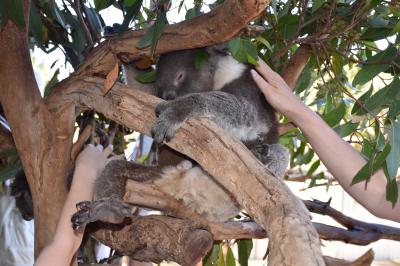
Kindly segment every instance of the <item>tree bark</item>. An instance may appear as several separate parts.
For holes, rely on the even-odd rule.
[[[222,185],[234,195],[237,201],[267,232],[270,238],[270,252],[269,261],[270,265],[324,265],[320,248],[320,241],[316,232],[311,223],[309,213],[302,203],[294,196],[281,179],[276,178],[268,174],[265,169],[244,146],[236,141],[210,121],[196,118],[190,119],[178,130],[176,135],[167,145],[188,156],[195,160]],[[106,97],[101,97],[104,79],[98,78],[86,78],[73,83],[65,84],[64,88],[52,95],[52,103],[60,102],[73,101],[79,106],[88,106],[123,125],[148,134],[150,127],[154,120],[154,108],[161,99],[145,94],[127,86],[116,84],[110,93]],[[294,250],[298,252],[290,252]]]
[[[193,221],[177,219],[164,216],[147,216],[143,217],[133,217],[122,225],[100,225],[100,229],[91,235],[105,244],[112,247],[122,254],[127,254],[133,259],[141,261],[150,261],[158,263],[164,260],[172,260],[184,266],[190,266],[194,265],[204,256],[205,256],[212,246],[213,242],[212,236],[204,227]]]

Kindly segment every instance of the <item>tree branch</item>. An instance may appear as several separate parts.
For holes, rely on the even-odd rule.
[[[183,22],[171,25],[166,25],[163,33],[157,44],[155,53],[160,54],[178,50],[202,47],[224,42],[233,38],[251,21],[263,11],[271,0],[244,1],[234,0],[229,1],[225,1],[217,8],[208,13]],[[85,73],[89,75],[98,74],[105,76],[112,68],[115,64],[115,58],[120,58],[124,63],[128,63],[145,55],[149,55],[149,48],[139,49],[136,46],[138,40],[145,34],[146,30],[126,32],[120,36],[113,37],[108,39],[97,47],[92,51],[83,65],[78,69],[77,73],[81,75]]]

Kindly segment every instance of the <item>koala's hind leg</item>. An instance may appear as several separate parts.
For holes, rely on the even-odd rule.
[[[132,207],[122,201],[123,196],[125,192],[125,185],[128,178],[137,181],[144,182],[153,180],[159,178],[160,169],[153,167],[148,167],[124,160],[111,160],[97,177],[94,186],[94,200],[82,202],[77,204],[78,212],[72,216],[71,221],[75,229],[82,227],[91,222],[100,221],[110,223],[122,223],[126,217],[130,217],[132,214]]]
[[[282,145],[278,144],[259,144],[251,147],[250,150],[257,158],[259,160],[265,165],[267,169],[277,177],[283,177],[285,173],[288,166],[289,158],[289,154],[287,150]]]

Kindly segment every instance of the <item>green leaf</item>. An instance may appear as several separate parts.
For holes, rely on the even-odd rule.
[[[392,204],[393,209],[398,200],[398,184],[396,181],[396,179],[392,179],[387,181],[386,192],[386,199],[392,203]]]
[[[359,102],[363,104],[369,99],[372,94],[373,90],[371,85],[371,88],[361,96],[358,99]],[[351,113],[351,114],[355,114],[359,109],[360,111],[361,105],[356,102],[353,107]]]
[[[229,246],[227,251],[226,260],[226,266],[236,266],[236,263],[234,255],[232,250],[230,246]]]
[[[218,266],[225,266],[224,256],[222,247],[222,243],[221,245],[220,243],[218,255],[215,265]]]
[[[48,96],[53,86],[59,82],[58,79],[59,69],[57,69],[54,73],[51,79],[46,85],[44,89],[44,96]]]
[[[17,164],[15,165],[8,165],[0,168],[0,181],[4,181],[8,179],[13,178],[16,174],[17,173],[23,169],[21,164]]]
[[[94,0],[95,9],[98,11],[102,10],[108,7],[114,3],[116,1],[114,0]],[[125,2],[128,2],[125,0],[124,3],[128,6]]]
[[[334,130],[338,133],[341,138],[342,136],[342,138],[347,136],[354,132],[358,127],[359,123],[354,123],[350,121],[348,122],[347,122],[334,128]]]
[[[25,26],[25,17],[24,19],[22,0],[0,0],[0,25],[4,23],[5,23],[8,18],[12,20],[19,28],[24,28]]]
[[[326,1],[327,0],[314,0],[313,2],[312,9],[312,13],[313,13],[321,7]]]
[[[248,261],[253,247],[253,243],[251,239],[250,240],[246,240],[242,239],[244,240],[239,240],[237,241],[238,253],[238,259],[241,266],[248,266]]]
[[[50,10],[52,14],[52,15],[62,27],[66,30],[68,30],[69,25],[68,24],[65,20],[65,18],[62,13],[57,4],[55,1],[56,0],[50,0],[49,3]]]
[[[124,19],[118,31],[120,33],[121,33],[127,30],[132,20],[135,20],[139,13],[142,5],[142,0],[135,0],[134,3],[126,8],[126,14],[124,15]],[[151,38],[149,44],[150,44],[152,40]],[[151,35],[152,38],[153,34],[153,32]]]
[[[229,41],[228,46],[229,49],[232,54],[237,54],[239,51],[241,44],[240,45],[241,41],[240,38],[236,38]]]
[[[2,159],[10,157],[18,156],[18,154],[16,148],[11,148],[9,149],[0,151],[0,159]]]
[[[204,257],[203,258],[203,265],[206,266],[212,266],[216,265],[216,261],[217,261],[220,248],[220,246],[218,243],[214,243],[212,248],[208,254]]]
[[[373,17],[368,19],[367,18],[367,22],[371,27],[378,28],[383,28],[387,26],[388,26],[389,22],[390,21],[380,17]]]
[[[156,71],[154,70],[152,70],[143,74],[137,75],[135,78],[136,80],[142,83],[151,83],[155,82],[156,78]]]
[[[363,144],[362,151],[361,151],[367,158],[371,158],[373,154],[374,150],[374,146],[372,142],[367,139],[363,139]]]
[[[310,177],[310,176],[314,175],[313,174],[317,169],[320,165],[320,160],[318,160],[314,162],[311,166],[307,172],[307,174],[306,175]]]
[[[298,25],[298,21],[299,17],[296,15],[288,15],[286,16],[281,18],[279,23],[277,27],[277,30],[282,34],[285,39],[292,39],[294,38],[297,31]]]
[[[391,123],[388,134],[389,138],[389,142],[392,148],[387,158],[386,159],[386,164],[389,176],[391,179],[395,179],[396,176],[398,171],[400,159],[400,122],[397,118],[397,120],[391,121]]]
[[[159,13],[158,18],[156,22],[145,34],[139,41],[136,46],[140,49],[143,49],[151,44],[151,53],[153,54],[155,48],[159,38],[160,38],[165,26],[166,22],[166,15],[164,12],[160,12],[162,13]]]
[[[354,78],[353,82],[353,86],[360,85],[362,85],[369,81],[377,75],[382,72],[388,69],[391,66],[388,64],[366,64],[368,65],[363,65],[360,70],[356,75]],[[365,62],[371,63],[375,62],[384,61],[394,57],[397,53],[397,49],[393,46],[389,46],[386,50],[380,52],[375,55]]]
[[[39,45],[43,43],[43,39],[44,27],[41,21],[40,16],[39,10],[37,8],[35,4],[31,3],[30,15],[29,20],[29,28],[30,32],[36,41]]]
[[[344,116],[346,112],[346,106],[344,102],[341,102],[339,106],[332,111],[322,116],[322,117],[328,125],[332,127],[336,125],[341,121]]]
[[[231,40],[228,44],[228,46],[229,50],[234,58],[238,61],[244,63],[256,64],[257,62],[258,55],[257,54],[257,50],[255,46],[250,40],[242,38],[236,38],[238,39]]]
[[[382,28],[376,28],[368,27],[366,31],[361,35],[360,40],[375,41],[387,38],[395,34],[392,29],[384,27]]]
[[[368,161],[359,171],[355,176],[352,181],[352,185],[353,185],[362,181],[364,181],[368,182],[371,177],[383,164],[389,153],[391,149],[391,147],[389,143],[387,143],[382,151],[379,152]]]
[[[269,51],[273,51],[273,49],[270,43],[264,38],[260,35],[256,37],[256,42],[259,43],[263,44]]]
[[[89,21],[90,25],[94,25],[93,26],[98,34],[100,35],[103,29],[103,27],[100,19],[100,15],[95,9],[91,7],[88,7],[85,5],[84,4],[85,12]]]
[[[206,49],[197,49],[195,53],[195,61],[194,59],[195,68],[196,70],[200,70],[203,64],[208,58],[208,53],[204,50]]]
[[[384,104],[387,104],[393,102],[393,101],[400,90],[398,90],[398,89],[400,85],[400,80],[396,78],[390,84],[383,88],[378,91],[373,95],[366,100],[364,105],[367,110],[371,111],[375,111],[375,113],[378,113]],[[367,112],[363,109],[359,109],[356,114],[359,115],[365,114]]]
[[[201,10],[197,7],[193,7],[193,8],[188,9],[185,16],[185,20],[188,20],[198,16],[202,14],[200,11]]]

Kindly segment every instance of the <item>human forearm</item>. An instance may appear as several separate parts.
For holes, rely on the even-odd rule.
[[[96,173],[89,169],[81,168],[77,168],[75,171],[73,181],[67,198],[65,203],[52,241],[41,253],[35,263],[36,266],[41,266],[54,265],[55,261],[59,265],[69,265],[73,256],[78,248],[82,240],[84,229],[73,231],[70,220],[72,215],[76,212],[76,203],[86,200],[91,200],[93,191],[93,183]]]
[[[40,254],[35,263],[36,266],[43,266],[58,265],[65,266],[70,265],[71,260],[79,246],[83,237],[84,229],[74,230],[72,229],[71,218],[76,211],[76,204],[82,201],[91,200],[93,192],[93,185],[98,172],[104,167],[107,162],[107,156],[112,152],[112,145],[104,150],[100,144],[98,147],[90,146],[86,147],[79,155],[76,161],[76,165],[72,184],[59,219],[54,236],[51,242]]]
[[[343,140],[315,113],[310,109],[296,96],[293,93],[281,76],[275,72],[264,62],[261,59],[257,68],[258,73],[252,72],[255,81],[265,96],[267,100],[275,109],[283,114],[298,125],[318,156],[324,164],[348,193],[371,212],[379,217],[393,220],[400,221],[400,205],[398,202],[394,210],[390,202],[386,201],[386,178],[382,170],[377,171],[371,178],[366,189],[364,182],[355,185],[351,185],[352,179],[361,168],[365,165],[366,161],[356,150]]]
[[[377,171],[371,178],[366,189],[364,182],[351,185],[353,178],[357,173],[366,163],[366,161],[359,152],[355,150],[352,146],[339,137],[320,117],[306,106],[303,106],[288,113],[288,117],[299,126],[306,138],[323,163],[345,190],[372,213],[383,218],[389,218],[395,220],[399,220],[398,214],[399,208],[399,203],[393,210],[390,202],[386,201],[386,178],[382,170]]]

